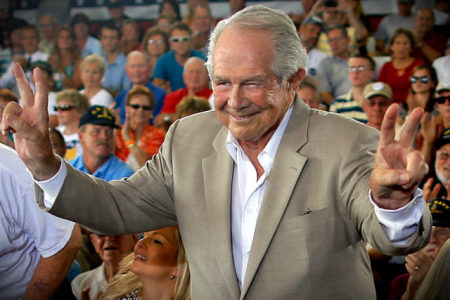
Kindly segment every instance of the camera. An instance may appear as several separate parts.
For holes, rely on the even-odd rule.
[[[325,0],[324,6],[327,7],[333,7],[333,8],[338,6],[338,2],[335,0],[327,0],[326,2]]]

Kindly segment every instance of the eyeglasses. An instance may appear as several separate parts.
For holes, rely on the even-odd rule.
[[[148,105],[147,105],[131,104],[127,105],[136,110],[138,110],[140,108],[144,109],[142,110],[150,111],[151,109],[152,108]]]
[[[185,36],[183,37],[171,37],[170,40],[175,43],[177,43],[181,41],[183,42],[187,42],[189,41],[191,37],[189,36]]]
[[[367,70],[369,70],[369,68],[362,66],[349,66],[348,68],[350,72],[354,73],[359,72],[363,72]]]
[[[162,40],[154,40],[150,39],[149,41],[148,39],[148,44],[152,44],[161,45],[165,42]]]
[[[428,76],[424,76],[420,77],[413,76],[411,77],[410,78],[410,82],[414,84],[415,82],[416,84],[419,80],[423,83],[427,83],[432,79]]]
[[[55,112],[60,111],[67,111],[71,110],[75,108],[75,106],[71,105],[55,105],[53,108],[53,109]]]
[[[449,101],[450,103],[450,96],[441,96],[443,97],[439,97],[435,99],[435,102],[439,104],[445,104],[446,101]]]

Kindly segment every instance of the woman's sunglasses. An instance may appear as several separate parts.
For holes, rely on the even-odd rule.
[[[432,79],[428,76],[424,76],[420,77],[413,76],[409,78],[411,83],[415,83],[419,81],[419,80],[423,83],[427,83]]]
[[[60,111],[67,111],[71,110],[75,108],[75,106],[71,105],[55,105],[53,108],[53,109],[55,112]]]

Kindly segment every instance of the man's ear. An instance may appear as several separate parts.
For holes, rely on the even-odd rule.
[[[305,76],[306,72],[304,68],[299,68],[288,80],[288,87],[289,89],[293,89],[293,91],[297,91],[301,82]]]

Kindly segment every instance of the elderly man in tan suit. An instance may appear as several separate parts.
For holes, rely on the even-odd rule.
[[[369,261],[365,248],[367,242],[383,253],[398,255],[415,251],[427,243],[430,234],[431,218],[417,185],[429,169],[420,154],[409,147],[423,113],[420,109],[412,112],[398,141],[394,139],[395,120],[398,109],[396,105],[389,107],[379,136],[376,130],[337,115],[310,109],[295,93],[305,73],[305,52],[294,26],[286,14],[256,4],[219,23],[212,34],[207,65],[213,82],[216,112],[208,112],[179,120],[172,125],[158,154],[133,176],[127,179],[108,183],[76,171],[53,154],[48,136],[46,110],[46,95],[41,80],[34,96],[27,85],[20,67],[16,65],[16,77],[21,88],[24,109],[11,103],[7,106],[1,128],[4,133],[14,130],[16,147],[44,194],[43,204],[54,214],[77,221],[91,228],[111,234],[125,234],[178,224],[185,246],[192,278],[192,299],[376,299]]]

